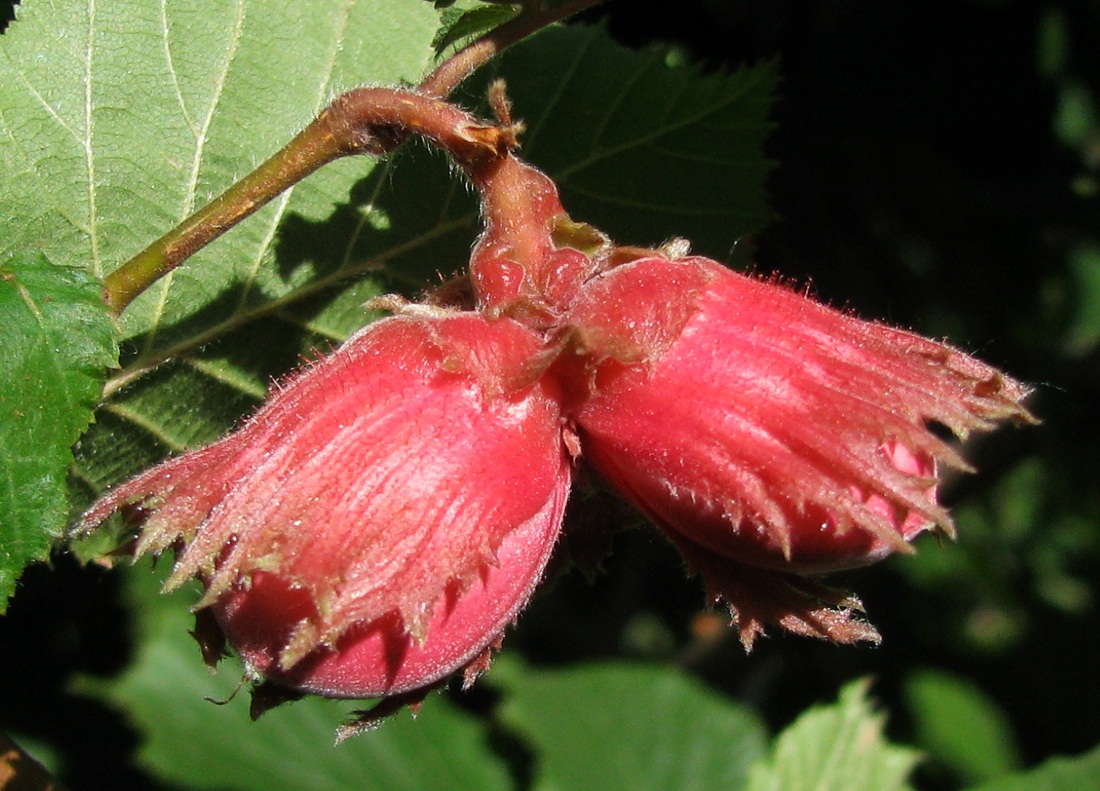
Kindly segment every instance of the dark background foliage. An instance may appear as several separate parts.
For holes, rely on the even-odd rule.
[[[2,33],[15,18],[15,8],[18,4],[19,0],[3,0],[0,4],[0,33]]]
[[[717,258],[756,261],[758,269],[806,282],[827,302],[946,338],[1036,385],[1032,408],[1045,422],[1039,429],[1007,430],[975,442],[966,452],[982,473],[948,482],[943,495],[959,514],[960,544],[939,549],[927,540],[918,558],[904,558],[837,580],[857,588],[886,641],[879,648],[837,647],[776,635],[748,655],[702,611],[699,586],[683,579],[676,555],[644,525],[620,532],[598,575],[570,571],[536,601],[509,642],[534,662],[556,664],[600,657],[658,658],[681,663],[716,687],[754,705],[777,729],[812,702],[831,698],[842,681],[868,674],[876,678],[875,693],[892,712],[892,735],[911,742],[919,730],[906,699],[907,682],[917,668],[945,669],[976,682],[1007,713],[1025,764],[1088,749],[1100,741],[1100,609],[1100,452],[1097,404],[1100,387],[1100,345],[1086,327],[1099,263],[1087,253],[1100,248],[1100,128],[1074,136],[1062,125],[1075,97],[1100,97],[1100,9],[1085,0],[1041,3],[1006,0],[909,0],[887,4],[861,0],[679,0],[613,0],[583,21],[605,20],[614,35],[634,47],[675,46],[716,70],[778,57],[782,81],[768,153],[778,163],[769,186],[776,223],[735,250],[700,250]],[[101,572],[60,557],[53,568],[32,567],[0,628],[0,674],[27,698],[4,702],[8,720],[26,734],[50,732],[58,748],[89,743],[80,736],[92,727],[100,734],[96,755],[67,754],[69,770],[88,787],[143,787],[139,773],[125,774],[136,737],[115,713],[69,693],[68,680],[78,671],[108,675],[124,663],[130,640],[115,606],[116,582]],[[932,761],[920,769],[923,788],[952,788],[958,779]],[[578,502],[576,521],[617,508],[594,490]],[[479,688],[463,700],[474,710],[492,705],[492,691]],[[0,31],[19,8],[0,1]]]

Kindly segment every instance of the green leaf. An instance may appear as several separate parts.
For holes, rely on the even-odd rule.
[[[137,759],[146,770],[160,779],[198,789],[265,791],[284,788],[299,791],[370,791],[435,791],[440,788],[509,789],[512,781],[488,747],[484,725],[457,710],[438,694],[429,697],[415,721],[406,711],[382,723],[379,729],[334,746],[334,731],[356,703],[309,698],[271,710],[254,723],[249,719],[247,693],[234,694],[241,677],[236,660],[225,660],[214,675],[203,664],[196,641],[187,633],[193,625],[188,610],[198,594],[194,590],[168,596],[157,593],[158,576],[151,573],[147,562],[129,571],[128,588],[132,611],[137,617],[141,638],[136,659],[120,678],[110,683],[86,678],[80,686],[85,693],[94,694],[126,711],[145,736]],[[225,706],[210,701],[230,700]]]
[[[1088,753],[1073,758],[1061,757],[1047,760],[1034,770],[999,779],[974,787],[969,791],[1068,791],[1100,791],[1100,745]]]
[[[1015,770],[1020,765],[1009,720],[994,700],[973,683],[956,675],[930,670],[913,672],[906,681],[905,692],[916,733],[916,742],[935,759],[949,768],[965,782],[972,783],[992,778]]]
[[[534,747],[537,766],[535,788],[562,791],[599,788],[603,791],[675,791],[685,789],[721,789],[729,791],[745,787],[750,765],[762,754],[765,738],[763,727],[752,713],[710,691],[683,674],[669,668],[614,665],[597,665],[549,672],[498,661],[488,680],[507,691],[502,713],[504,721]]]
[[[0,425],[0,575],[0,612],[4,608],[26,563],[47,558],[50,546],[61,534],[68,518],[67,475],[73,459],[71,447],[89,424],[109,366],[117,360],[114,325],[101,298],[102,283],[80,269],[54,265],[42,256],[18,255],[0,263]]]
[[[906,781],[918,758],[913,751],[891,745],[883,737],[884,715],[875,712],[866,695],[869,685],[868,681],[856,681],[842,688],[837,703],[829,706],[817,706],[806,711],[790,726],[777,737],[771,757],[754,768],[749,791],[852,791],[886,791],[911,788]]]

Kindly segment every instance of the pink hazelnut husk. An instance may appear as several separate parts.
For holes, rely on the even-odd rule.
[[[913,537],[933,528],[953,535],[952,518],[936,500],[937,467],[968,468],[955,446],[929,428],[937,423],[960,437],[1005,418],[1032,419],[1021,404],[1027,388],[953,347],[832,309],[780,283],[737,274],[706,258],[651,256],[608,270],[588,281],[564,322],[577,351],[571,388],[585,393],[571,411],[585,457],[611,484],[665,529],[714,555],[759,568],[804,574],[861,566],[907,548]]]
[[[554,382],[531,377],[528,363],[541,346],[541,337],[515,321],[439,311],[390,317],[369,326],[328,356],[279,385],[267,403],[235,432],[211,446],[177,457],[112,490],[85,514],[79,528],[89,530],[121,507],[138,505],[144,517],[135,554],[176,553],[167,590],[198,576],[206,588],[197,608],[210,608],[253,676],[303,691],[335,697],[380,697],[431,686],[480,659],[524,605],[541,576],[559,531],[570,481],[570,462],[563,445],[559,400]]]

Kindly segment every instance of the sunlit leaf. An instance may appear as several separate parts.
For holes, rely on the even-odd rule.
[[[51,545],[62,533],[68,518],[67,475],[73,458],[71,448],[90,421],[109,365],[113,365],[117,355],[113,323],[101,298],[101,283],[82,269],[55,265],[40,255],[18,255],[0,262],[0,404],[0,552],[0,609],[2,613],[25,564],[46,558]]]
[[[850,684],[841,690],[837,704],[809,708],[790,726],[778,736],[770,758],[754,768],[749,791],[892,791],[912,788],[906,781],[918,759],[915,751],[890,744],[882,735],[886,716],[875,711],[867,697],[868,682],[861,681]]]

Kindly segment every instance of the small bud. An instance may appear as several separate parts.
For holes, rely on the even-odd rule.
[[[961,437],[1003,418],[1032,419],[1020,403],[1028,390],[992,368],[948,346],[828,308],[778,283],[742,276],[706,259],[649,257],[618,266],[590,280],[564,322],[571,327],[584,382],[566,390],[586,389],[586,399],[572,413],[586,459],[613,485],[680,542],[697,546],[708,576],[716,580],[715,557],[781,573],[817,573],[863,565],[902,549],[919,533],[936,528],[953,535],[951,518],[935,499],[937,463],[968,469],[956,450],[927,427],[939,423]]]
[[[242,428],[211,446],[168,461],[109,493],[84,516],[80,527],[89,530],[124,505],[139,504],[147,514],[135,554],[177,551],[167,590],[198,576],[207,589],[197,608],[209,607],[252,675],[300,690],[335,697],[381,697],[431,686],[479,658],[520,611],[539,580],[560,529],[570,478],[570,463],[563,448],[559,400],[553,381],[533,382],[526,369],[542,343],[539,336],[512,321],[445,313],[399,316],[373,323],[330,356],[288,380]]]

